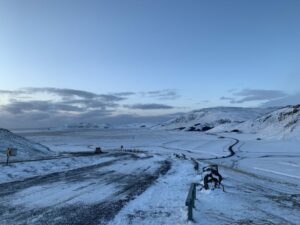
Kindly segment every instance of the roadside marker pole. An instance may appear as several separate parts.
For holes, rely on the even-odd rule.
[[[193,208],[195,208],[196,191],[196,184],[194,183],[192,183],[190,187],[188,195],[186,201],[186,205],[188,208],[188,220],[191,221],[193,220]]]

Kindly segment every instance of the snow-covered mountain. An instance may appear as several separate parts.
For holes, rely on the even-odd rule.
[[[146,123],[133,123],[125,124],[117,126],[116,127],[116,128],[125,129],[144,128],[151,128],[156,126],[157,124],[149,122],[144,122]]]
[[[232,127],[221,126],[214,129],[211,131],[223,131],[238,130],[244,133],[253,133],[257,134],[261,137],[266,138],[274,138],[278,139],[287,138],[295,138],[300,139],[300,105],[293,106],[289,106],[276,110],[272,112],[259,117],[256,119],[250,120]]]
[[[17,156],[15,156],[11,157],[11,160],[16,160],[33,159],[38,158],[52,154],[54,153],[50,151],[50,149],[40,144],[31,141],[13,133],[5,129],[0,128],[0,155],[1,153],[0,161],[3,161],[2,162],[6,160],[6,151],[8,147],[16,148],[17,150]]]
[[[81,122],[79,123],[75,123],[66,125],[65,128],[78,129],[106,129],[111,128],[111,125],[109,124],[97,124],[85,122]]]
[[[199,110],[194,111],[166,122],[158,126],[163,129],[172,130],[198,131],[206,131],[214,128],[220,125],[227,124],[236,125],[252,119],[254,119],[267,113],[273,110],[270,108],[251,108],[229,107],[218,107],[214,108],[207,108]]]

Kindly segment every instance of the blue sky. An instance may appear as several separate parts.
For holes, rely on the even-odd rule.
[[[289,104],[300,102],[299,86],[300,78],[300,0],[259,0],[179,1],[175,0],[153,1],[140,0],[74,1],[69,0],[35,1],[0,0],[0,69],[1,111],[6,115],[11,112],[7,109],[13,104],[39,100],[52,104],[63,101],[62,91],[53,93],[53,88],[64,90],[80,90],[100,95],[133,92],[121,101],[114,102],[117,106],[111,110],[113,115],[128,115],[151,116],[168,114],[200,108],[223,105],[234,106],[263,106]],[[20,94],[20,89],[29,88],[47,88],[48,92],[36,91],[27,91]],[[150,92],[163,93],[173,92],[173,97],[161,98]],[[22,117],[26,112],[38,110],[29,107],[27,111],[22,111]],[[71,98],[81,98],[75,95]]]

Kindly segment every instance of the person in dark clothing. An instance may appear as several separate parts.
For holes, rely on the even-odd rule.
[[[10,157],[12,153],[12,149],[11,148],[7,148],[6,154],[7,156],[7,160],[6,165],[10,164],[9,163],[9,157]]]

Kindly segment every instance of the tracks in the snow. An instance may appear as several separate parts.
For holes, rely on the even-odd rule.
[[[46,157],[38,158],[23,160],[17,160],[11,159],[9,163],[9,165],[12,164],[23,163],[32,162],[47,161],[63,159],[70,158],[84,157],[99,156],[99,154],[95,154],[95,152],[93,151],[83,151],[79,152],[68,152],[57,155]],[[0,165],[6,165],[6,162],[0,162]],[[108,152],[104,152],[100,154],[105,154]]]
[[[234,149],[234,147],[238,145],[240,142],[241,141],[235,138],[227,137],[222,137],[228,139],[235,141],[231,145],[227,147],[229,154],[223,156],[209,157],[201,158],[197,158],[197,160],[213,160],[229,158],[235,155],[236,153]],[[200,153],[196,150],[186,149],[180,148],[168,147],[164,145],[162,146],[157,146],[168,150],[174,150],[178,152],[179,151],[189,153]],[[215,135],[213,135],[217,137],[219,136]],[[209,134],[212,135],[214,134]]]
[[[171,162],[167,160],[157,160],[149,162],[145,160],[153,160],[148,157],[140,157],[133,153],[122,152],[113,159],[97,164],[67,171],[53,173],[26,179],[22,181],[18,181],[0,184],[0,224],[90,224],[106,224],[110,220],[129,202],[144,192],[147,188],[153,184],[158,177],[167,173],[171,167]],[[39,201],[40,194],[33,190],[40,190],[45,199],[51,199],[45,206],[37,205],[33,208],[31,203],[27,206],[28,200],[17,199],[22,195],[18,194],[26,192],[32,189],[29,193],[33,201]],[[135,167],[135,162],[139,166],[131,172],[122,170],[122,165],[132,164],[134,169]],[[86,196],[94,195],[92,202],[85,203],[77,199]],[[68,196],[57,199],[56,195],[60,196],[60,188],[63,192],[64,188],[69,189]],[[110,191],[102,191],[106,187],[110,188],[115,187]],[[56,193],[53,193],[53,187]]]

